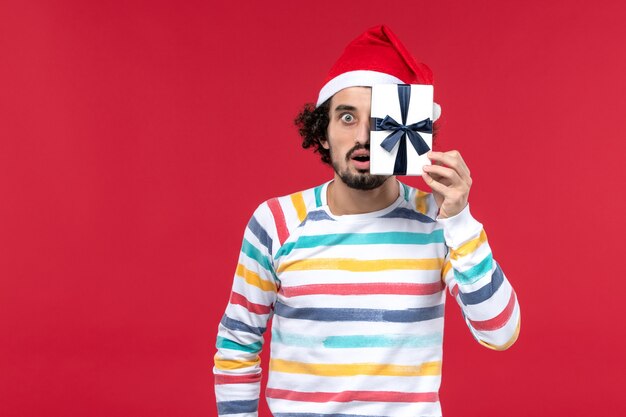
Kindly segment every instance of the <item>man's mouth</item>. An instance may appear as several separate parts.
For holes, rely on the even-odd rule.
[[[368,150],[362,149],[354,151],[351,155],[350,159],[352,160],[354,165],[356,169],[361,170],[369,170],[370,159],[370,155]]]

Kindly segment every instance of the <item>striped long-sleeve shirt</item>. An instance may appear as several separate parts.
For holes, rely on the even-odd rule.
[[[506,349],[517,339],[520,323],[520,311],[515,292],[494,260],[482,225],[471,216],[468,207],[452,218],[436,220],[437,209],[433,196],[400,183],[400,196],[390,207],[372,213],[336,216],[331,213],[326,202],[327,183],[313,189],[269,200],[258,207],[246,228],[229,304],[219,326],[214,372],[218,412],[220,416],[252,417],[257,415],[261,375],[259,355],[268,321],[272,317],[270,373],[265,394],[274,417],[375,416],[380,417],[441,416],[438,394],[441,378],[445,291],[446,286],[460,306],[470,331],[479,342],[493,349]]]

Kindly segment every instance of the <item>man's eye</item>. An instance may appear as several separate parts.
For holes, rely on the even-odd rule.
[[[346,123],[351,123],[355,120],[354,119],[353,115],[347,113],[341,116],[341,120]]]

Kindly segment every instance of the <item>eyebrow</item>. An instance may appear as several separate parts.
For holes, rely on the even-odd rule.
[[[355,111],[358,109],[355,107],[350,105],[340,104],[333,110],[338,111],[345,111],[343,110],[351,111]]]

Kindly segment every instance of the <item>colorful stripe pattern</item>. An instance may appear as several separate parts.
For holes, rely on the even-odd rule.
[[[354,391],[332,392],[300,392],[288,390],[268,388],[265,394],[270,398],[286,399],[291,401],[310,402],[349,402],[356,401],[379,402],[434,402],[438,401],[438,394],[435,392],[418,392],[414,393],[385,391]]]
[[[275,314],[280,317],[321,322],[337,322],[341,321],[356,322],[379,322],[402,323],[411,323],[430,320],[443,317],[444,309],[444,304],[429,307],[413,308],[396,310],[382,309],[352,308],[321,308],[307,307],[295,308],[278,301],[275,306]]]
[[[402,184],[398,200],[388,209],[369,214],[336,217],[327,208],[325,184],[309,190],[269,200],[255,211],[246,229],[229,304],[219,327],[214,370],[218,415],[256,415],[260,393],[261,370],[259,357],[269,317],[273,316],[268,386],[265,392],[272,412],[276,417],[389,417],[413,415],[441,415],[438,393],[441,377],[445,286],[458,303],[471,332],[481,344],[492,349],[506,349],[514,343],[519,334],[520,312],[516,295],[499,265],[493,260],[486,234],[466,210],[461,221],[436,220],[437,207],[432,196]]]
[[[272,339],[275,343],[287,345],[311,348],[345,349],[358,348],[389,348],[408,347],[417,348],[432,347],[440,345],[443,341],[441,333],[433,333],[420,336],[399,334],[380,334],[376,335],[364,334],[359,334],[344,336],[331,336],[319,337],[306,334],[283,332],[272,328]]]
[[[432,283],[386,283],[382,282],[368,283],[319,284],[310,284],[291,287],[285,286],[281,286],[280,293],[286,298],[311,295],[365,295],[386,294],[409,295],[428,295],[435,294],[443,290],[443,283],[440,281]],[[468,297],[470,302],[474,300],[470,297]]]

